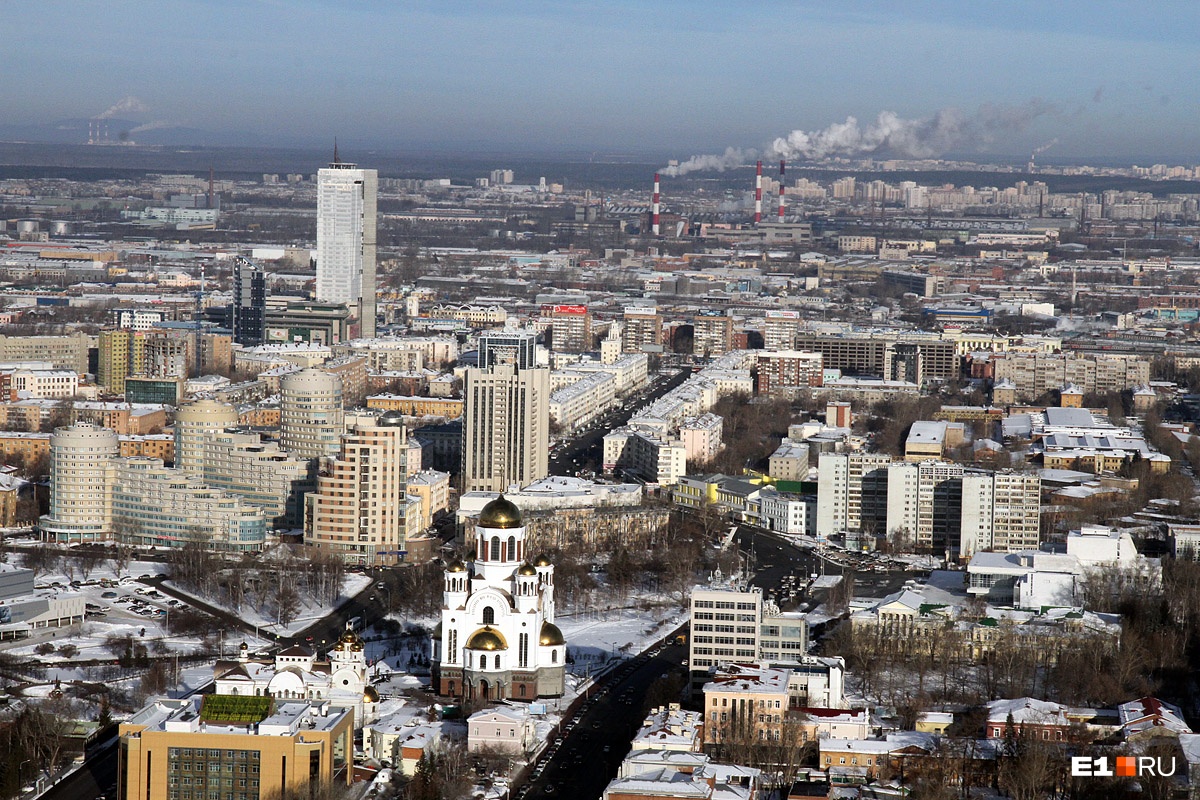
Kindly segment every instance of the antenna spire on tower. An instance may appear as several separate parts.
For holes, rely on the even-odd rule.
[[[341,164],[338,148],[337,139],[335,136],[334,145],[333,164]]]

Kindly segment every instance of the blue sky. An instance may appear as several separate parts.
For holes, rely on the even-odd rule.
[[[1196,120],[1200,104],[1200,4],[1189,2],[910,0],[883,2],[673,2],[561,2],[312,0],[113,0],[103,1],[6,3],[0,62],[0,100],[8,124],[39,124],[99,114],[124,96],[138,97],[146,109],[131,118],[217,132],[233,140],[240,131],[281,144],[309,144],[331,140],[398,148],[467,147],[654,152],[682,156],[730,147],[757,148],[794,129],[817,130],[852,115],[865,122],[884,110],[923,119],[948,106],[974,121],[1037,105],[1039,111],[1029,122],[974,134],[960,144],[967,151],[1018,154],[1058,137],[1051,155],[1197,159],[1200,149]]]

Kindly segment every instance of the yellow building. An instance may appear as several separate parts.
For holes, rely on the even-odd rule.
[[[703,686],[705,716],[704,739],[706,750],[719,752],[723,746],[745,746],[757,743],[772,743],[780,740],[789,707],[788,684],[789,673],[785,670],[745,665],[730,665],[718,671],[713,680]]]
[[[463,415],[463,400],[459,399],[381,394],[367,398],[367,408],[401,412],[407,416],[437,416],[455,420]]]
[[[168,463],[173,463],[175,456],[175,441],[174,436],[167,434],[157,434],[153,435],[141,435],[119,436],[120,457],[142,456],[159,459]]]
[[[3,431],[0,434],[0,460],[4,463],[20,462],[26,464],[32,463],[44,457],[49,458],[50,442],[50,433],[34,433]]]
[[[416,497],[410,507],[407,497],[405,467],[408,440],[401,415],[396,412],[387,412],[376,420],[363,419],[341,438],[338,454],[321,458],[316,491],[306,495],[305,542],[326,553],[340,556],[350,563],[369,565],[388,565],[398,563],[404,550],[407,526],[421,520],[420,502]]]
[[[267,797],[285,790],[305,793],[335,783],[351,783],[352,767],[353,710],[334,707],[327,702],[230,695],[204,695],[183,699],[156,699],[119,727],[118,796],[121,800],[208,800],[212,798]]]
[[[97,383],[107,391],[116,394],[123,394],[125,380],[144,360],[145,333],[130,329],[102,330],[99,335],[98,352]]]

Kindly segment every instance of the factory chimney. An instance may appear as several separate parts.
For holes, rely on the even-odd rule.
[[[660,177],[658,172],[654,173],[651,216],[651,225],[652,235],[656,236],[660,236]]]
[[[785,213],[785,169],[786,161],[781,159],[779,163],[779,194],[778,217],[778,222],[783,224]]]
[[[754,224],[757,225],[761,222],[762,208],[762,160],[756,162],[755,195],[755,201]]]

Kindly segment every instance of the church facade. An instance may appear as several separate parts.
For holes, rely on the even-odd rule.
[[[562,696],[564,689],[566,648],[562,633],[554,623],[554,567],[546,556],[529,557],[525,550],[525,531],[519,509],[502,495],[482,508],[477,523],[474,559],[468,564],[456,560],[445,569],[442,618],[432,637],[433,686],[440,695],[458,698],[488,700],[527,700]]]
[[[273,659],[255,659],[250,656],[248,645],[242,642],[237,661],[218,661],[214,666],[214,678],[217,693],[229,695],[268,696],[283,699],[328,700],[332,706],[354,709],[354,727],[361,727],[374,717],[379,695],[367,680],[367,665],[363,642],[349,627],[330,650],[327,661],[319,661],[313,651],[301,646],[294,646],[277,653]]]

